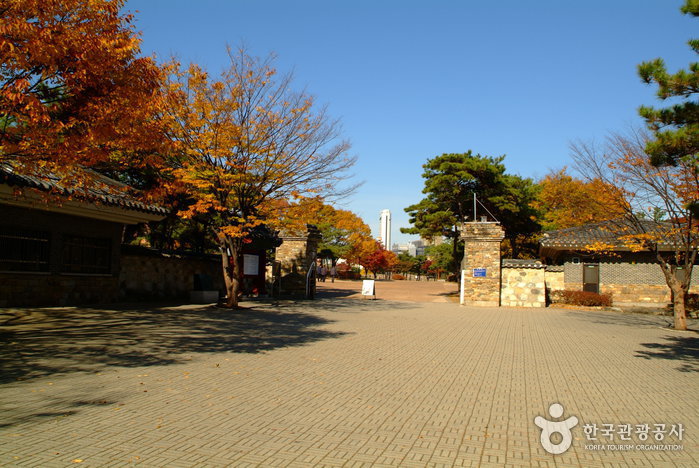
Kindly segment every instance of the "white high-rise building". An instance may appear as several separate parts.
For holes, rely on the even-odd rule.
[[[385,249],[390,249],[392,244],[391,243],[391,214],[389,209],[383,209],[380,214],[380,240],[383,245]]]

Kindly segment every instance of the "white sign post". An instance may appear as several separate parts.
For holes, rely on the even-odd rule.
[[[464,300],[465,290],[464,292],[465,286],[465,282],[466,270],[462,270],[461,274],[460,289],[460,304],[462,305],[464,304]]]
[[[376,300],[375,289],[375,280],[363,280],[362,287],[362,295],[363,297],[368,296],[372,296],[374,300],[375,298]]]

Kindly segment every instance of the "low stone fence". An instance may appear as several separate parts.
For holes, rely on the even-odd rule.
[[[119,277],[119,292],[121,300],[178,299],[187,299],[194,286],[193,279],[195,274],[206,275],[213,281],[213,290],[225,290],[222,277],[220,256],[182,253],[162,253],[155,250],[141,247],[124,245],[121,251],[121,267]]]
[[[500,306],[525,307],[546,307],[546,275],[545,266],[538,261],[530,260],[517,260],[503,259],[501,266],[501,289]]]

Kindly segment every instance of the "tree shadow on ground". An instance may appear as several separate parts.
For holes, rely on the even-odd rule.
[[[432,294],[430,295],[432,296],[448,298],[455,299],[457,302],[460,298],[460,292],[457,290],[453,291],[448,291]]]
[[[59,398],[45,397],[39,399],[35,397],[29,400],[31,404],[24,404],[18,408],[13,408],[0,410],[0,429],[12,427],[21,424],[29,422],[38,422],[51,420],[58,421],[64,418],[78,414],[82,408],[93,406],[107,406],[117,404],[116,400],[108,399],[88,400],[80,399],[76,400],[72,397]],[[74,389],[73,392],[80,392],[80,389]],[[26,403],[25,399],[22,403]]]
[[[416,303],[387,300],[379,298],[375,299],[358,296],[353,297],[347,296],[338,296],[318,294],[317,299],[310,301],[277,302],[274,306],[282,310],[316,311],[320,314],[328,312],[351,313],[358,313],[407,309],[412,309],[421,305]]]
[[[186,353],[208,353],[223,352],[256,353],[283,347],[304,345],[315,341],[340,337],[345,334],[318,328],[332,322],[310,311],[273,308],[264,304],[256,304],[251,308],[239,310],[220,309],[211,306],[153,307],[145,305],[102,308],[68,308],[20,310],[2,314],[0,330],[0,384],[61,373],[80,372],[94,372],[107,366],[130,367],[173,364],[183,361]]]
[[[637,327],[641,326],[650,327],[666,327],[672,324],[672,317],[633,313],[628,313],[613,311],[594,311],[573,309],[573,310],[566,309],[566,313],[576,318],[590,321],[599,324]]]
[[[641,345],[648,349],[636,351],[635,357],[640,357],[646,359],[662,359],[674,361],[678,361],[681,365],[676,369],[682,372],[699,372],[699,338],[696,336],[668,336],[662,337],[666,342],[656,343],[642,343]],[[687,334],[692,332],[683,332]]]
[[[356,296],[360,294],[361,289],[357,291],[349,289],[330,287],[324,285],[316,290],[316,297],[320,299],[337,298],[344,298],[352,296]]]

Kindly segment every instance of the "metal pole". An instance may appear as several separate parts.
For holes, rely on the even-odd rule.
[[[473,213],[474,211],[473,218],[473,222],[476,222],[477,220],[477,203],[476,194],[474,191],[473,196]]]

